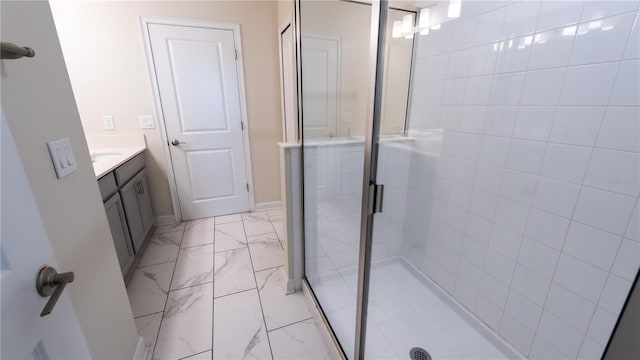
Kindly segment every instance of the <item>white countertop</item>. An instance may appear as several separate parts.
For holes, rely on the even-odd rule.
[[[133,147],[105,148],[91,148],[90,153],[93,159],[95,155],[100,158],[101,154],[105,159],[98,160],[92,163],[96,177],[99,178],[110,172],[127,161],[146,150],[146,146],[131,146]]]

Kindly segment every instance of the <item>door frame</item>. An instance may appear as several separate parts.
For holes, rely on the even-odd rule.
[[[235,23],[182,18],[140,16],[140,22],[145,50],[148,73],[154,100],[154,115],[157,119],[158,129],[163,148],[163,152],[173,209],[176,223],[182,222],[183,218],[178,195],[175,173],[169,147],[168,135],[166,129],[166,120],[162,108],[156,72],[155,63],[153,59],[149,29],[148,24],[170,25],[188,27],[229,30],[233,31],[234,45],[237,52],[236,66],[239,94],[241,121],[245,124],[242,132],[244,149],[244,162],[247,180],[249,184],[249,210],[255,210],[254,185],[252,169],[251,145],[249,139],[250,124],[248,119],[245,84],[242,43],[241,39],[240,24]]]
[[[341,98],[338,94],[342,91],[342,36],[337,36],[327,35],[310,32],[306,32],[304,33],[300,33],[301,48],[300,49],[300,60],[302,57],[302,39],[306,37],[330,41],[335,41],[337,44],[337,80],[336,78],[337,86],[336,100],[335,137],[340,137],[340,119],[342,115],[342,107]],[[299,124],[301,134],[303,130],[301,124]],[[302,77],[302,73],[300,73],[299,77]],[[302,86],[301,82],[299,86]],[[302,87],[301,87],[300,91],[302,91]]]

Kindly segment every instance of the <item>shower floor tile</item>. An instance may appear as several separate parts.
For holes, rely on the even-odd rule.
[[[238,214],[194,221],[156,228],[155,239],[171,239],[170,243],[164,242],[155,247],[148,246],[152,254],[144,254],[150,263],[163,262],[157,265],[145,266],[140,265],[127,289],[138,329],[150,351],[148,359],[207,359],[220,358],[299,359],[339,359],[338,354],[308,298],[302,292],[286,295],[281,274],[284,257],[279,237],[274,231],[281,227],[281,210],[271,210],[265,212]],[[256,235],[247,241],[247,233]]]
[[[519,355],[498,339],[475,318],[468,314],[445,295],[434,284],[423,278],[400,258],[394,258],[373,264],[370,279],[369,310],[365,356],[369,359],[408,359],[411,348],[421,347],[427,350],[434,359],[465,359],[472,358],[495,359],[518,358]],[[316,282],[310,280],[311,286],[321,305],[326,311],[330,323],[347,354],[353,354],[356,305],[355,271],[351,269],[316,277]],[[348,288],[348,292],[339,289]]]

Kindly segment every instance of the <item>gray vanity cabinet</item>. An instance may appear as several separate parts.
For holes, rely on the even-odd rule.
[[[123,274],[127,274],[129,271],[135,259],[135,256],[129,235],[127,224],[121,199],[119,194],[116,193],[104,203],[105,210],[112,235],[121,270]]]
[[[139,253],[146,238],[153,224],[153,216],[146,178],[146,170],[142,170],[124,185],[120,190],[130,234],[134,250]]]
[[[154,220],[146,178],[146,171],[144,167],[144,154],[141,153],[117,167],[116,169],[102,176],[98,181],[99,188],[101,193],[119,261],[122,272],[126,283],[130,280],[136,264],[139,260],[146,240],[150,233]]]

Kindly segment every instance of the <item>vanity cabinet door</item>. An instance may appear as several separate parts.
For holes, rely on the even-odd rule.
[[[142,170],[135,178],[139,178],[141,189],[141,193],[138,193],[138,203],[145,232],[151,229],[154,223],[154,219],[152,207],[146,178],[146,170]]]
[[[137,176],[136,176],[123,186],[120,191],[128,225],[132,244],[136,254],[139,252],[144,240],[145,230],[138,202],[138,195],[141,191],[140,181]]]
[[[146,170],[142,170],[136,175],[126,184],[121,188],[120,192],[123,201],[131,238],[135,252],[139,253],[146,238],[153,225],[153,216],[146,178]]]
[[[123,275],[127,274],[135,258],[133,248],[130,239],[123,207],[121,202],[120,195],[116,193],[104,203],[106,213],[113,239],[118,259]]]

